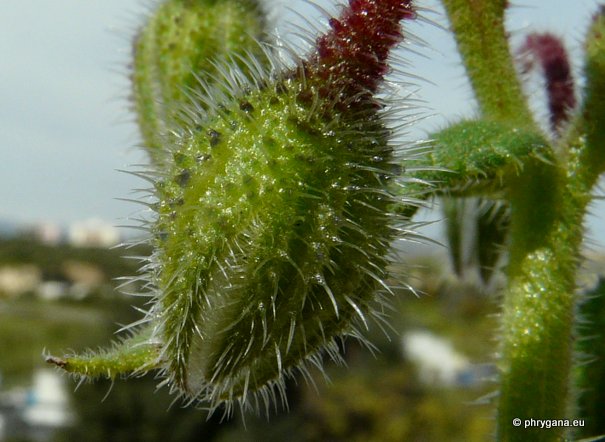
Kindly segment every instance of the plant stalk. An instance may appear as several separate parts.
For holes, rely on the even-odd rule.
[[[564,419],[569,417],[570,375],[572,361],[575,294],[575,276],[583,234],[582,219],[589,199],[586,193],[577,189],[580,183],[563,175],[555,167],[536,160],[535,164],[529,164],[510,191],[511,209],[511,229],[510,262],[508,271],[509,285],[503,308],[500,391],[498,413],[498,441],[549,441],[562,439],[566,428],[557,426],[547,429],[534,426],[525,428],[525,419]],[[521,419],[522,426],[512,425],[515,418]]]
[[[504,0],[443,0],[458,47],[478,102],[481,113],[484,117],[515,123],[526,127],[533,124],[533,119],[520,86],[509,49],[504,23],[504,13],[508,2]]]

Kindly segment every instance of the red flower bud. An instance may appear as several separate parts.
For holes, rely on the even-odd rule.
[[[530,34],[521,49],[521,53],[524,57],[524,70],[528,71],[535,68],[535,64],[539,64],[546,81],[551,128],[554,132],[558,132],[564,123],[568,121],[570,113],[576,107],[576,99],[573,78],[567,52],[559,38],[549,33],[542,34]]]
[[[401,21],[405,19],[412,19],[416,17],[411,0],[349,0],[349,7],[344,9],[340,17],[330,19],[331,30],[317,39],[315,52],[310,55],[304,65],[308,79],[322,85],[326,94],[332,95],[336,105],[369,103],[388,70],[387,58],[390,50],[403,40]]]

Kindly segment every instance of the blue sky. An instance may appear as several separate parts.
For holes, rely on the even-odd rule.
[[[30,223],[44,220],[64,224],[86,218],[97,217],[122,225],[140,208],[115,198],[132,196],[132,189],[144,186],[138,178],[116,171],[144,162],[145,158],[137,147],[139,138],[128,100],[129,91],[128,72],[131,39],[153,1],[137,0],[82,1],[78,0],[1,0],[0,5],[0,168],[0,219]],[[404,52],[410,63],[406,70],[431,82],[416,81],[415,96],[426,102],[432,116],[410,128],[409,139],[415,139],[473,112],[474,104],[450,35],[436,26],[417,23],[411,26],[414,34],[428,42],[429,48],[412,47],[425,56]],[[596,8],[597,0],[545,1],[513,0],[508,22],[513,42],[518,42],[526,32],[551,30],[564,37],[570,51],[580,53],[586,25]],[[594,210],[598,217],[589,222],[601,242],[605,242],[605,207],[599,204]],[[445,27],[446,23],[436,0],[417,2],[435,11],[423,14]],[[309,18],[314,13],[303,0],[287,2],[290,7]],[[530,92],[539,102],[539,92]],[[578,68],[582,60],[576,56],[575,61]],[[316,3],[329,6],[329,0]]]

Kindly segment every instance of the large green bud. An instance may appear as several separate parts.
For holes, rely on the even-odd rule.
[[[154,281],[157,287],[156,305],[150,313],[160,342],[164,371],[171,386],[188,397],[215,405],[246,401],[248,394],[267,399],[274,390],[283,393],[284,377],[300,370],[306,374],[309,363],[318,365],[324,351],[338,359],[335,339],[344,335],[360,336],[359,326],[367,327],[367,318],[381,315],[372,309],[379,292],[387,288],[388,252],[399,228],[395,212],[401,201],[394,196],[392,183],[399,159],[388,141],[389,132],[382,122],[379,102],[373,97],[386,71],[387,50],[401,38],[399,21],[413,15],[407,2],[353,2],[338,20],[331,20],[332,31],[318,39],[316,50],[294,70],[279,68],[274,72],[249,75],[226,73],[232,88],[211,110],[202,113],[185,130],[172,152],[173,161],[166,178],[157,183],[158,219],[154,229],[156,244]]]
[[[389,247],[397,232],[393,210],[397,202],[385,185],[393,176],[394,152],[386,142],[386,132],[375,116],[356,124],[337,112],[330,117],[297,98],[306,89],[298,79],[283,79],[274,84],[234,99],[219,113],[202,122],[200,129],[182,138],[167,179],[157,183],[158,221],[153,230],[157,238],[156,267],[157,305],[150,315],[159,319],[159,332],[169,375],[176,386],[188,395],[207,397],[214,403],[235,400],[268,384],[282,382],[283,375],[305,368],[308,360],[316,361],[324,348],[336,352],[335,337],[344,334],[358,334],[357,326],[365,322],[377,290],[386,286]],[[320,100],[316,95],[309,102]]]
[[[317,47],[292,69],[267,52],[264,59],[249,59],[244,71],[233,65],[219,69],[210,83],[204,82],[164,150],[161,172],[152,174],[155,218],[151,228],[155,251],[145,268],[154,301],[140,332],[145,338],[130,347],[131,372],[158,368],[171,390],[191,401],[200,401],[213,409],[221,405],[268,406],[277,393],[284,400],[285,378],[301,372],[307,378],[309,365],[320,367],[324,353],[340,361],[337,340],[346,336],[360,338],[373,319],[382,320],[383,294],[390,292],[388,269],[392,242],[409,226],[401,206],[412,203],[405,196],[406,183],[399,179],[401,152],[393,146],[382,109],[385,103],[375,97],[388,67],[389,50],[402,40],[401,20],[415,17],[409,0],[354,0],[338,19],[330,19],[331,30],[317,39]],[[74,358],[50,360],[68,370],[92,375],[104,373],[101,359],[94,359],[95,365]],[[119,362],[119,349],[106,355],[106,368]]]

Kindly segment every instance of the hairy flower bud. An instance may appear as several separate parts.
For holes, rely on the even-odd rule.
[[[167,159],[154,185],[156,220],[151,228],[155,250],[147,266],[154,304],[147,316],[148,343],[154,350],[153,368],[159,368],[171,390],[192,401],[201,401],[213,409],[224,404],[229,412],[236,401],[243,407],[269,405],[277,393],[284,401],[284,378],[300,373],[307,377],[309,365],[320,367],[324,353],[340,361],[336,340],[347,335],[362,339],[360,328],[367,328],[370,319],[382,319],[381,301],[384,293],[390,291],[387,271],[392,243],[402,230],[401,206],[412,202],[402,197],[398,178],[401,156],[389,141],[391,131],[385,126],[381,109],[386,104],[374,96],[387,70],[387,54],[402,38],[400,20],[414,17],[410,1],[376,0],[352,0],[339,19],[330,20],[331,30],[317,39],[317,48],[290,68],[266,51],[266,60],[248,59],[243,71],[234,65],[218,67],[211,84],[203,81],[189,106],[181,105],[183,119],[170,144],[163,146]]]
[[[339,20],[331,20],[332,31],[318,39],[318,49],[294,70],[236,78],[230,94],[218,104],[216,112],[204,113],[184,135],[173,153],[174,162],[167,179],[159,182],[155,189],[161,202],[155,231],[157,239],[156,267],[157,303],[150,316],[157,319],[166,374],[172,386],[188,396],[215,404],[245,399],[249,393],[283,392],[284,375],[306,370],[308,362],[317,363],[324,350],[337,359],[335,337],[348,334],[357,335],[356,325],[365,323],[377,291],[386,287],[388,252],[397,230],[393,208],[398,202],[385,183],[392,177],[395,156],[372,95],[385,74],[387,50],[400,40],[399,21],[411,15],[409,2],[352,1]],[[342,35],[348,25],[348,39]]]
[[[551,128],[555,132],[559,131],[564,123],[568,121],[571,113],[576,105],[573,76],[567,52],[559,38],[549,33],[530,34],[526,40],[520,51],[523,57],[524,67],[526,71],[534,68],[537,63],[545,77]]]

